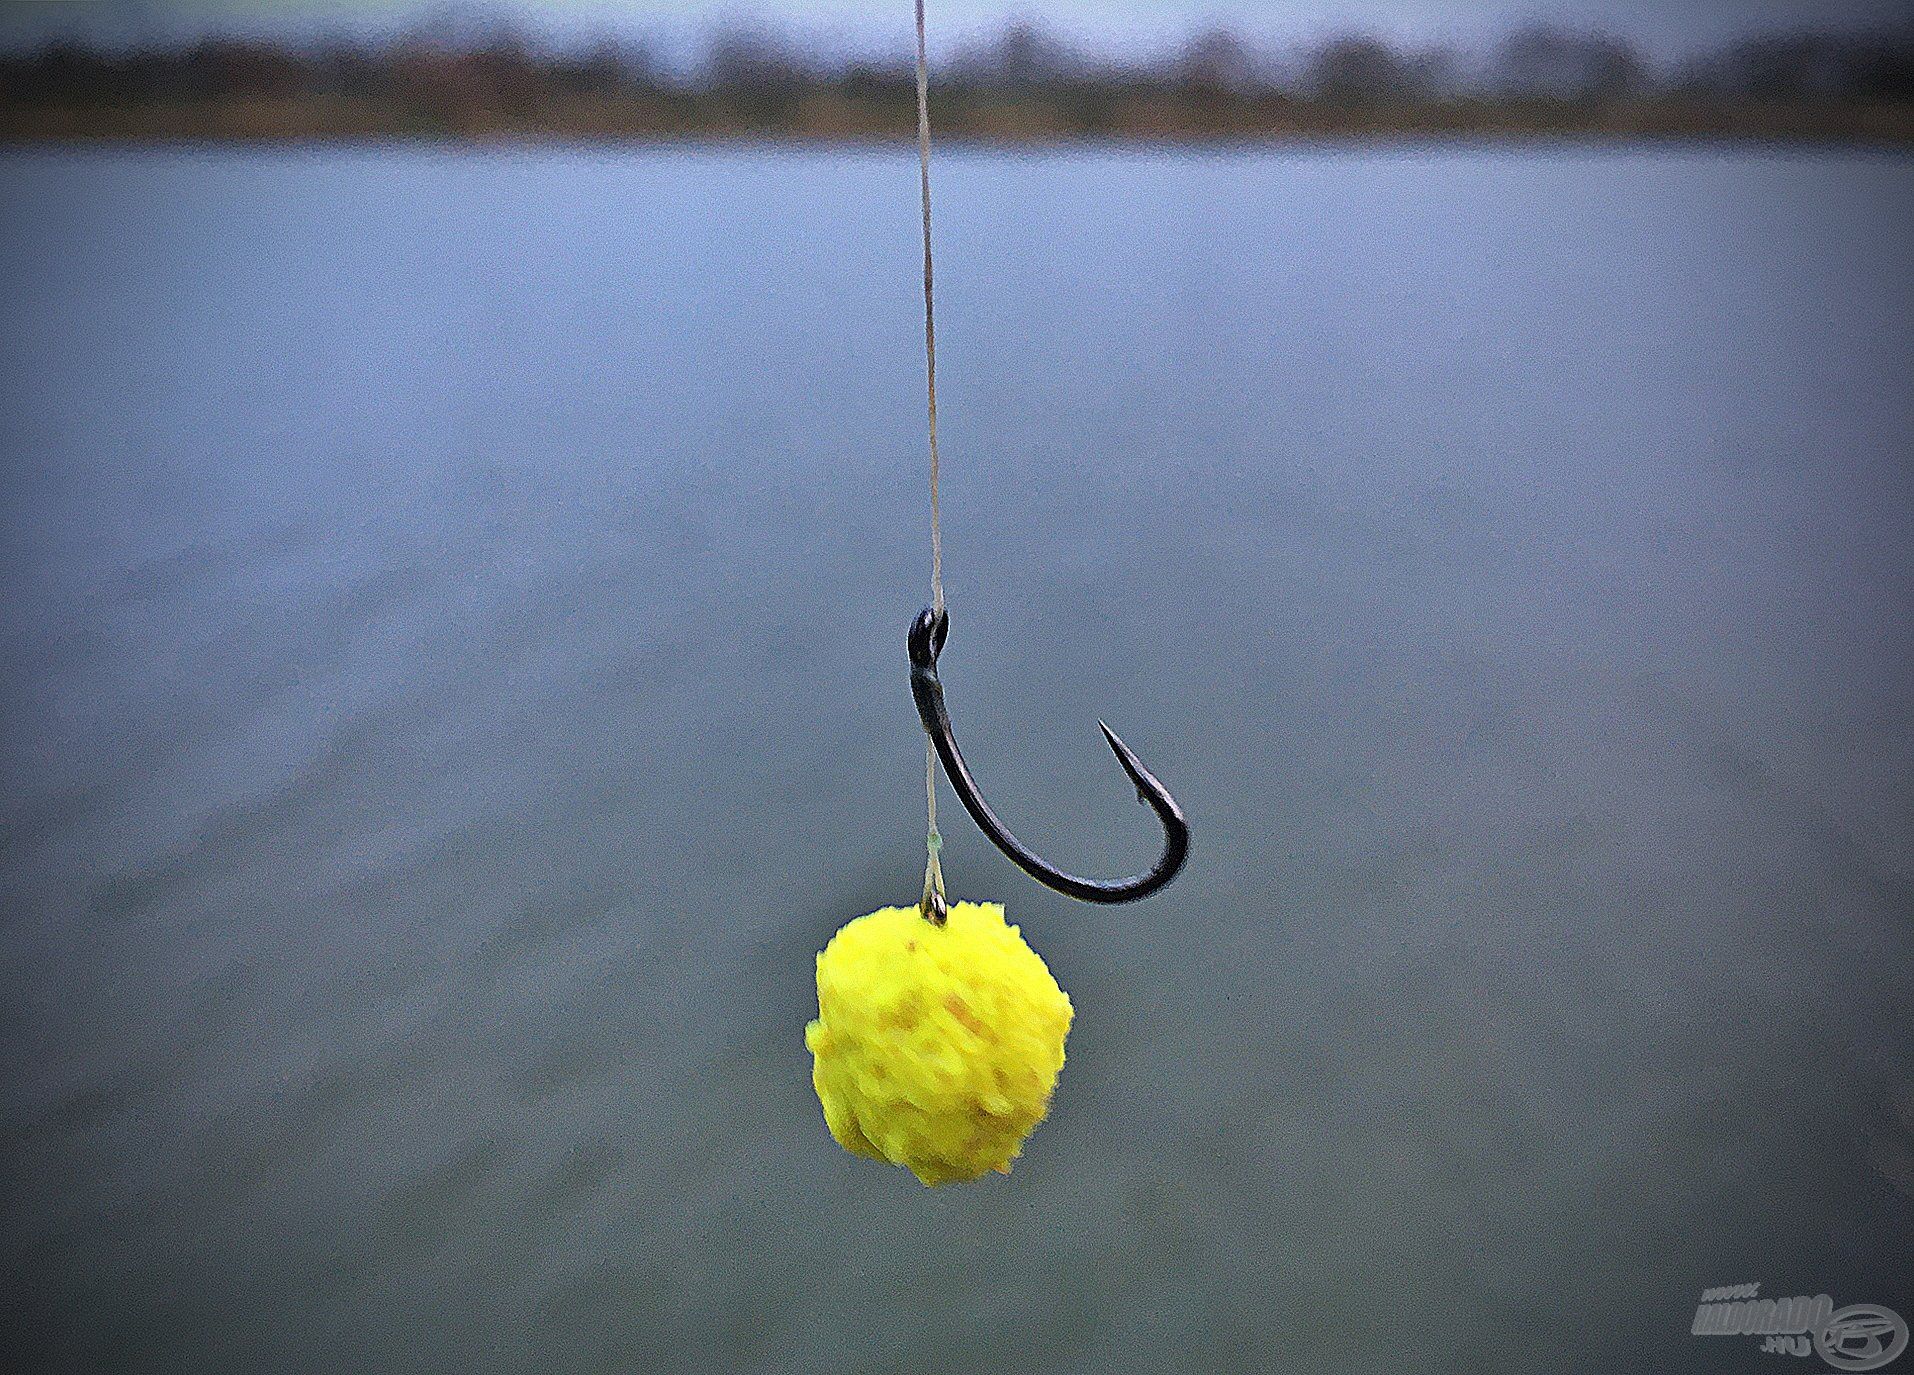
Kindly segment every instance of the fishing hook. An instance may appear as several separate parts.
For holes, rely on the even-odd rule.
[[[1104,737],[1137,790],[1138,800],[1153,810],[1164,832],[1164,849],[1155,864],[1144,874],[1118,880],[1097,880],[1073,876],[1050,865],[1018,840],[985,802],[955,740],[937,670],[937,661],[948,635],[948,612],[927,606],[914,620],[908,636],[912,691],[920,719],[960,800],[987,837],[1010,859],[1039,882],[1066,895],[1089,902],[1112,904],[1142,899],[1173,881],[1187,857],[1190,831],[1182,811],[1170,793],[1106,724],[1098,721]]]

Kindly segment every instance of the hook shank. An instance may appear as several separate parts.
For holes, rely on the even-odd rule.
[[[1090,902],[1112,904],[1137,900],[1158,891],[1176,877],[1188,855],[1189,827],[1175,799],[1134,753],[1106,724],[1099,722],[1103,735],[1137,792],[1138,800],[1153,810],[1164,832],[1164,849],[1155,864],[1145,873],[1116,881],[1075,877],[1047,863],[1016,838],[983,798],[955,740],[936,666],[948,634],[948,612],[926,607],[914,621],[908,637],[912,691],[920,719],[960,800],[987,837],[1010,859],[1039,882],[1069,896]]]

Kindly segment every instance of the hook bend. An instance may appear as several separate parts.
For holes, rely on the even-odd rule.
[[[1142,874],[1118,880],[1087,879],[1068,874],[1043,860],[1015,837],[985,801],[956,743],[936,665],[949,631],[948,612],[927,607],[915,618],[908,636],[912,692],[921,721],[960,800],[983,832],[1007,857],[1040,883],[1074,898],[1101,904],[1123,903],[1147,897],[1173,881],[1183,865],[1189,848],[1189,826],[1174,797],[1106,723],[1098,722],[1105,739],[1137,791],[1138,800],[1152,809],[1164,833],[1164,847],[1154,866]]]

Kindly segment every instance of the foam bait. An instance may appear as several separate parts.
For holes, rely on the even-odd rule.
[[[1007,1173],[1028,1135],[1045,1116],[1062,1065],[1073,1009],[1069,998],[997,903],[957,903],[940,926],[925,920],[916,906],[887,908],[853,920],[839,930],[816,960],[819,1016],[806,1030],[806,1043],[814,1057],[813,1081],[831,1134],[847,1151],[909,1168],[926,1186],[973,1180],[991,1171]]]

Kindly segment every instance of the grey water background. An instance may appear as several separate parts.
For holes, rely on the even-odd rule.
[[[1155,837],[1094,732],[1105,716],[1186,802],[1197,840],[1187,875],[1157,900],[1113,911],[1072,905],[1015,873],[946,801],[953,894],[1006,901],[1079,1009],[1053,1111],[1010,1177],[936,1192],[832,1145],[807,1082],[812,956],[846,918],[915,895],[922,864],[922,743],[907,694],[903,633],[928,584],[914,161],[895,152],[349,150],[12,152],[0,159],[0,741],[0,1279],[11,1368],[42,1370],[1060,1371],[1756,1369],[1758,1342],[1687,1335],[1700,1289],[1734,1282],[1914,1310],[1914,1055],[1908,1025],[1914,903],[1912,163],[1889,154],[1405,149],[939,155],[937,171],[951,709],[992,797],[1042,851],[1096,872],[1140,865]]]

